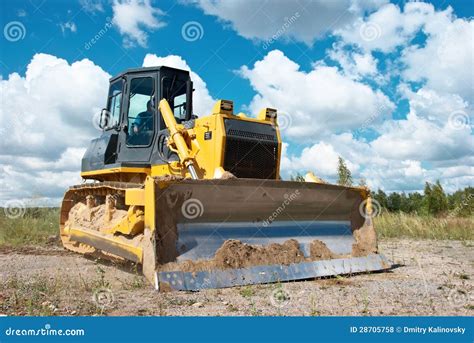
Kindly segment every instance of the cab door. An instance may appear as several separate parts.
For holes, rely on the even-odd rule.
[[[157,79],[156,74],[145,73],[131,74],[126,76],[126,97],[123,104],[121,134],[119,140],[120,149],[119,160],[122,166],[149,166],[152,148],[155,141],[155,133],[157,126],[157,106],[156,102],[157,86]]]

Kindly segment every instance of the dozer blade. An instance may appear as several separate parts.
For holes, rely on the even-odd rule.
[[[155,248],[158,263],[156,279],[160,287],[168,287],[179,290],[197,290],[205,288],[217,288],[251,284],[304,279],[316,277],[390,269],[390,263],[378,253],[375,233],[370,216],[365,215],[366,190],[325,184],[247,179],[229,179],[225,180],[205,180],[157,181],[155,187],[156,225]]]

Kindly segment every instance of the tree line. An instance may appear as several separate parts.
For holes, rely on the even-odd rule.
[[[372,198],[376,200],[383,208],[391,212],[403,212],[424,215],[449,216],[472,216],[474,208],[474,187],[468,187],[458,190],[451,194],[446,193],[438,179],[435,183],[426,182],[423,193],[417,192],[408,193],[402,192],[392,192],[388,194],[379,188],[377,191],[371,191]],[[337,171],[338,177],[337,184],[345,186],[355,186],[351,172],[343,158],[339,157]],[[304,178],[300,175],[290,178],[295,181],[304,181]],[[357,186],[366,186],[366,179],[360,179]]]

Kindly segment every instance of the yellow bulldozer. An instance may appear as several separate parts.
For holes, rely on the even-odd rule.
[[[309,172],[304,182],[285,181],[280,178],[281,144],[277,110],[264,107],[256,117],[234,112],[233,101],[218,100],[209,116],[196,117],[193,113],[193,85],[188,71],[163,66],[158,67],[131,69],[111,79],[106,108],[101,111],[99,122],[101,135],[92,141],[83,158],[81,176],[85,182],[67,189],[61,206],[60,235],[65,248],[83,254],[97,254],[111,258],[128,260],[140,264],[144,275],[156,289],[193,290],[285,281],[387,269],[391,265],[377,250],[377,242],[371,215],[371,202],[368,189],[326,184]]]

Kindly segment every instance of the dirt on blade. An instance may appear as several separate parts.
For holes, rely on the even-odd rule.
[[[214,258],[209,260],[183,261],[178,263],[172,262],[159,266],[160,271],[178,271],[190,272],[233,269],[250,267],[264,265],[289,265],[295,263],[306,262],[339,257],[330,250],[322,241],[314,240],[310,245],[310,257],[306,258],[300,248],[298,241],[290,239],[280,244],[274,243],[267,246],[255,245],[244,243],[238,240],[231,239],[225,241],[222,245],[216,252]]]

